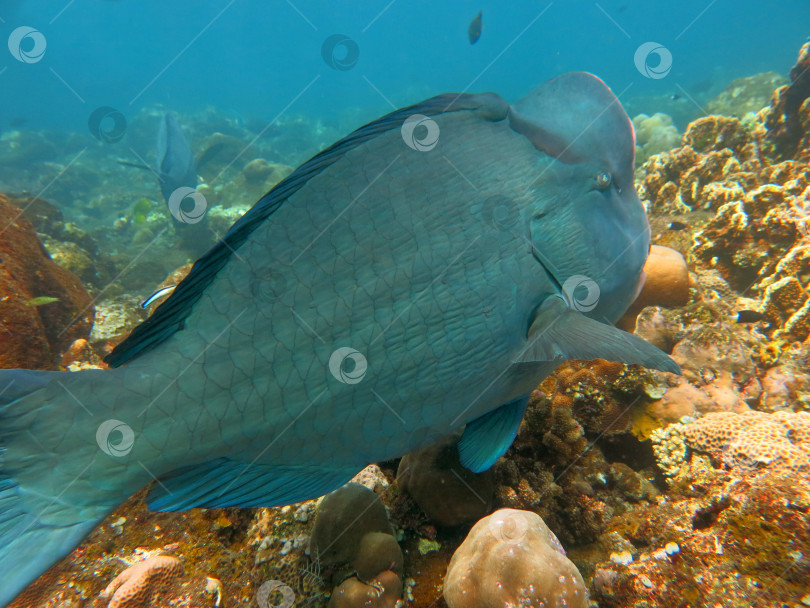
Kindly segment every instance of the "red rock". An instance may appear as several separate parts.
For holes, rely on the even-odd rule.
[[[55,365],[59,354],[77,339],[89,337],[94,315],[93,302],[78,278],[52,261],[37,237],[32,225],[23,215],[22,210],[0,194],[0,302],[0,368],[52,369]],[[31,305],[31,301],[41,297],[58,297],[58,301],[38,306]]]

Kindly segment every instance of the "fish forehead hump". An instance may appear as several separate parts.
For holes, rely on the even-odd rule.
[[[510,119],[515,129],[523,133],[540,149],[566,163],[581,163],[588,162],[603,167],[621,180],[623,187],[632,185],[632,174],[634,162],[635,136],[632,123],[617,98],[603,81],[591,74],[583,72],[574,72],[558,76],[538,86],[512,107]]]

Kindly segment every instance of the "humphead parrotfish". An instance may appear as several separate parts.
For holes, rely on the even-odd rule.
[[[663,352],[612,325],[639,294],[651,231],[633,184],[634,132],[618,100],[600,79],[585,73],[570,73],[544,83],[512,106],[495,93],[442,95],[393,112],[357,130],[310,159],[263,197],[201,258],[165,302],[107,357],[111,369],[66,372],[0,371],[0,604],[4,605],[50,565],[70,552],[116,506],[156,477],[148,502],[154,510],[283,505],[320,496],[342,485],[366,465],[420,449],[463,427],[459,448],[462,464],[474,471],[486,470],[511,446],[533,388],[565,359],[604,358],[678,373],[678,366]]]

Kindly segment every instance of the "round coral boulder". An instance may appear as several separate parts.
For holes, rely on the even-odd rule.
[[[480,473],[473,473],[461,465],[458,454],[458,436],[452,436],[437,444],[415,453],[407,454],[401,459],[397,474],[397,482],[416,502],[434,524],[441,526],[454,526],[475,521],[491,511],[494,492],[493,474],[491,470]]]
[[[575,565],[567,558],[558,540],[538,515],[532,512],[512,509],[502,509],[478,521],[451,559],[444,584],[444,596],[449,608],[502,608],[506,606],[519,606],[527,608],[549,608],[553,607],[588,608],[588,596],[585,584]]]
[[[674,249],[658,245],[652,245],[650,252],[644,267],[645,282],[640,293],[629,309],[618,323],[620,327],[632,331],[636,317],[641,310],[648,306],[678,307],[686,305],[689,300],[689,278],[687,264],[682,254]]]
[[[376,494],[364,486],[353,482],[345,485],[324,497],[318,508],[311,538],[310,548],[313,556],[319,563],[328,565],[351,564],[361,579],[369,580],[384,570],[402,571],[403,557],[400,547],[393,535],[385,507]]]

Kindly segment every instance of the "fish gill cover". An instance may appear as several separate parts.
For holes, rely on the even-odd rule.
[[[808,416],[810,125],[806,36],[799,0],[768,8],[695,1],[665,7],[618,1],[509,6],[381,2],[353,8],[325,3],[223,1],[219,7],[113,1],[52,6],[39,0],[19,0],[2,6],[0,24],[8,43],[0,71],[0,216],[0,505],[0,605],[215,606],[233,604],[338,606],[642,606],[807,604]]]

